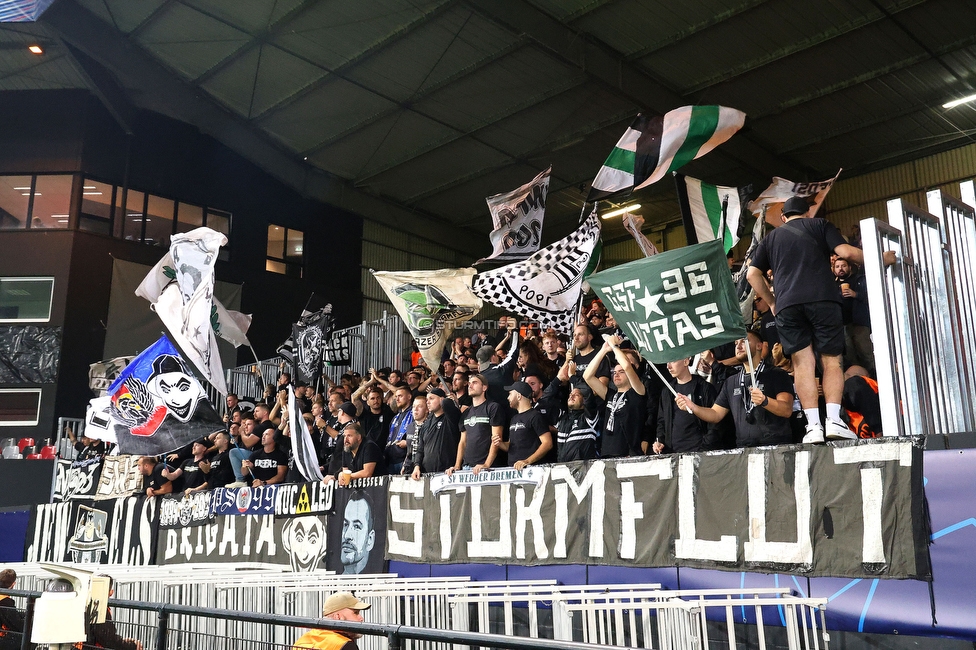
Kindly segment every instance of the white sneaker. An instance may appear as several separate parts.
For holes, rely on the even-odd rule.
[[[802,440],[802,444],[823,444],[825,441],[824,434],[824,430],[821,424],[806,424],[806,433]]]
[[[828,419],[826,423],[826,438],[829,440],[855,440],[859,437],[844,423]]]

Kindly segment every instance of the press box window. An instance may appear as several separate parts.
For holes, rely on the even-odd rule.
[[[304,258],[304,237],[303,232],[279,226],[269,225],[268,230],[268,236],[266,270],[294,277],[302,277],[302,273]]]
[[[0,323],[19,322],[46,322],[50,321],[54,278],[0,278]]]
[[[41,393],[41,389],[0,389],[0,427],[5,426],[11,427],[16,426],[37,426],[39,419]]]

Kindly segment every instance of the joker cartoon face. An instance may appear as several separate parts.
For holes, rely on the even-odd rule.
[[[170,355],[162,355],[153,362],[153,372],[147,383],[147,388],[165,405],[172,416],[182,422],[187,422],[192,416],[199,402],[204,396],[203,388],[200,384],[189,372],[178,357]]]

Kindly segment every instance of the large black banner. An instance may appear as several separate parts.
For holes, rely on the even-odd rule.
[[[58,460],[56,464],[56,474],[53,501],[60,502],[75,499],[93,499],[96,494],[102,467],[102,459],[98,457],[89,459],[84,461]]]
[[[245,506],[240,505],[241,490],[217,490],[213,492],[209,514],[202,495],[199,501],[174,499],[165,501],[159,534],[159,564],[214,562],[256,562],[289,565],[295,572],[326,568],[341,573],[376,573],[385,571],[386,505],[387,478],[380,477],[356,482],[358,487],[336,488],[319,483],[271,486],[277,490],[263,492]],[[261,509],[255,511],[253,503],[261,504]],[[277,514],[256,514],[270,511]]]
[[[103,564],[147,565],[153,563],[155,555],[156,529],[158,525],[157,500],[142,495],[113,500],[93,501],[74,501],[36,506],[27,537],[26,562],[67,562]]]
[[[645,567],[684,566],[742,571],[780,571],[813,576],[913,578],[930,576],[921,469],[921,450],[910,440],[885,440],[836,445],[762,448],[537,467],[437,476],[419,482],[394,477],[390,485],[387,554],[388,559],[430,563],[593,564]]]

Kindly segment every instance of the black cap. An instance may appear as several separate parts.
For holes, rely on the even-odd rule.
[[[504,388],[505,391],[515,391],[524,397],[531,399],[532,393],[532,389],[523,381],[516,381],[511,385]]]
[[[805,214],[809,209],[809,205],[805,197],[794,196],[785,201],[782,210],[782,216],[793,216]]]
[[[351,417],[356,417],[357,413],[356,407],[350,402],[345,402],[340,405],[339,409],[347,415]]]
[[[441,398],[446,398],[447,396],[444,390],[440,388],[435,388],[430,390],[428,394],[437,396]]]

